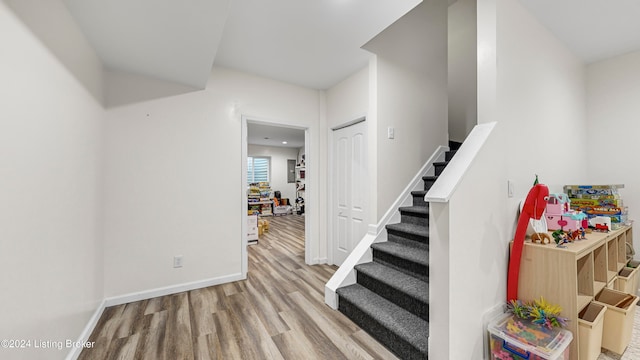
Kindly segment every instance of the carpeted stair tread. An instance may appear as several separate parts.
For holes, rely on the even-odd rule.
[[[428,238],[429,234],[429,230],[428,227],[413,224],[403,223],[397,223],[393,224],[389,224],[385,226],[388,231],[392,231],[404,233],[421,237]]]
[[[428,340],[429,326],[428,322],[407,311],[358,284],[354,284],[337,290],[339,297],[339,307],[343,312],[349,306],[341,303],[344,301],[359,310],[362,314],[351,314],[350,318],[357,324],[361,326],[372,320],[380,325],[388,331],[383,331],[372,329],[371,334],[385,345],[397,353],[401,352],[403,346],[399,346],[397,341],[390,343],[385,343],[384,338],[392,338],[385,333],[390,332],[403,340],[420,353],[424,354],[425,360],[428,353]],[[407,358],[419,358],[415,356],[407,356]]]
[[[437,180],[438,176],[428,175],[424,176],[422,178],[423,181],[433,181]]]
[[[388,241],[385,242],[375,243],[371,245],[371,248],[394,256],[401,259],[405,260],[424,266],[428,267],[429,257],[429,253],[428,249],[424,249],[416,247],[411,247],[406,245]]]
[[[428,303],[429,297],[429,284],[426,282],[402,272],[375,262],[370,262],[368,263],[360,264],[355,267],[358,272],[361,272],[383,283],[424,303]]]
[[[405,207],[400,207],[397,209],[401,212],[409,213],[413,213],[419,215],[424,215],[424,216],[428,215],[429,211],[428,207],[422,206],[407,206]]]

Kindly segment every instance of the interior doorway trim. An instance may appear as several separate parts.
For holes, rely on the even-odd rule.
[[[276,121],[248,115],[241,115],[241,157],[242,161],[241,186],[241,222],[241,267],[242,277],[246,278],[248,270],[248,259],[247,222],[248,220],[247,207],[248,198],[246,189],[247,179],[248,137],[248,124],[250,123],[305,130],[305,142],[304,146],[306,167],[313,169],[316,155],[311,153],[309,128],[304,126]],[[312,226],[319,222],[318,214],[308,213],[309,207],[305,205],[305,264],[312,264],[311,253],[311,248],[318,245],[319,239],[312,237],[311,232]],[[307,179],[307,188],[316,189],[318,185],[315,180],[319,178],[319,174],[314,174],[312,171]],[[315,194],[318,192],[314,191],[308,195],[308,201],[320,201]]]
[[[342,124],[331,128],[332,131],[340,130],[341,129],[366,121],[366,116],[362,116],[362,117],[356,119]]]

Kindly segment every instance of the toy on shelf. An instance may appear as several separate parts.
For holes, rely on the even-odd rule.
[[[586,213],[589,218],[600,216],[610,217],[612,223],[608,225],[609,230],[615,230],[626,224],[629,225],[628,212],[628,208],[624,206],[623,201],[619,193],[619,189],[625,188],[623,184],[616,184],[612,185],[565,185],[564,190],[568,195],[571,201],[570,208]]]
[[[538,179],[536,175],[536,179],[525,200],[520,214],[513,242],[513,245],[508,267],[507,292],[507,299],[508,301],[517,299],[518,289],[518,283],[520,272],[520,263],[527,229],[531,219],[539,219],[542,217],[549,194],[548,186],[538,183]]]
[[[602,232],[609,232],[609,227],[605,224],[596,224],[595,227],[595,231]]]
[[[578,240],[581,240],[586,239],[585,234],[584,228],[580,227],[582,228],[572,231],[568,231],[567,234],[568,240],[571,242]]]
[[[566,230],[573,231],[577,230],[581,227],[587,227],[586,218],[587,220],[587,215],[580,211],[576,210],[571,210],[570,203],[570,198],[565,194],[550,194],[547,201],[545,217],[548,225],[549,230]]]
[[[533,243],[539,243],[543,245],[546,244],[550,244],[551,242],[551,238],[547,232],[537,233],[537,232],[531,235],[531,239]]]
[[[595,231],[604,232],[608,232],[611,228],[611,218],[604,216],[597,216],[590,219],[589,220],[589,226],[594,228]]]
[[[562,245],[565,244],[569,242],[569,238],[567,234],[562,230],[557,230],[552,233],[552,235],[557,245],[557,247],[562,248],[567,247]]]

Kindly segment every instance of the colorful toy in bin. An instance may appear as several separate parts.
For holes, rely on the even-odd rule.
[[[573,338],[572,332],[559,328],[555,328],[549,329],[545,327],[541,327],[529,320],[520,319],[514,315],[510,314],[505,314],[493,322],[489,326],[491,360],[568,360],[570,353],[569,345]]]
[[[529,302],[524,302],[520,300],[513,300],[507,303],[508,312],[492,322],[488,329],[491,335],[491,359],[509,360],[520,359],[552,360],[569,358],[569,345],[573,337],[572,333],[560,328],[565,326],[567,319],[559,316],[561,310],[559,306],[550,304],[542,298]]]
[[[566,327],[567,319],[560,316],[562,309],[560,306],[548,303],[542,296],[540,299],[529,302],[525,302],[521,300],[512,300],[507,303],[507,310],[518,318],[526,320],[530,320],[539,325],[544,326],[551,330],[554,327]]]

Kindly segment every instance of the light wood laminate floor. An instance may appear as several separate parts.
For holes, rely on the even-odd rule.
[[[83,350],[79,360],[98,359],[151,359],[155,360],[204,359],[394,359],[397,358],[347,318],[324,304],[324,285],[335,271],[335,267],[324,265],[307,266],[304,262],[304,217],[295,215],[269,218],[271,231],[260,237],[259,244],[249,246],[249,270],[247,280],[111,307],[105,310],[89,340],[95,342],[95,348]]]

